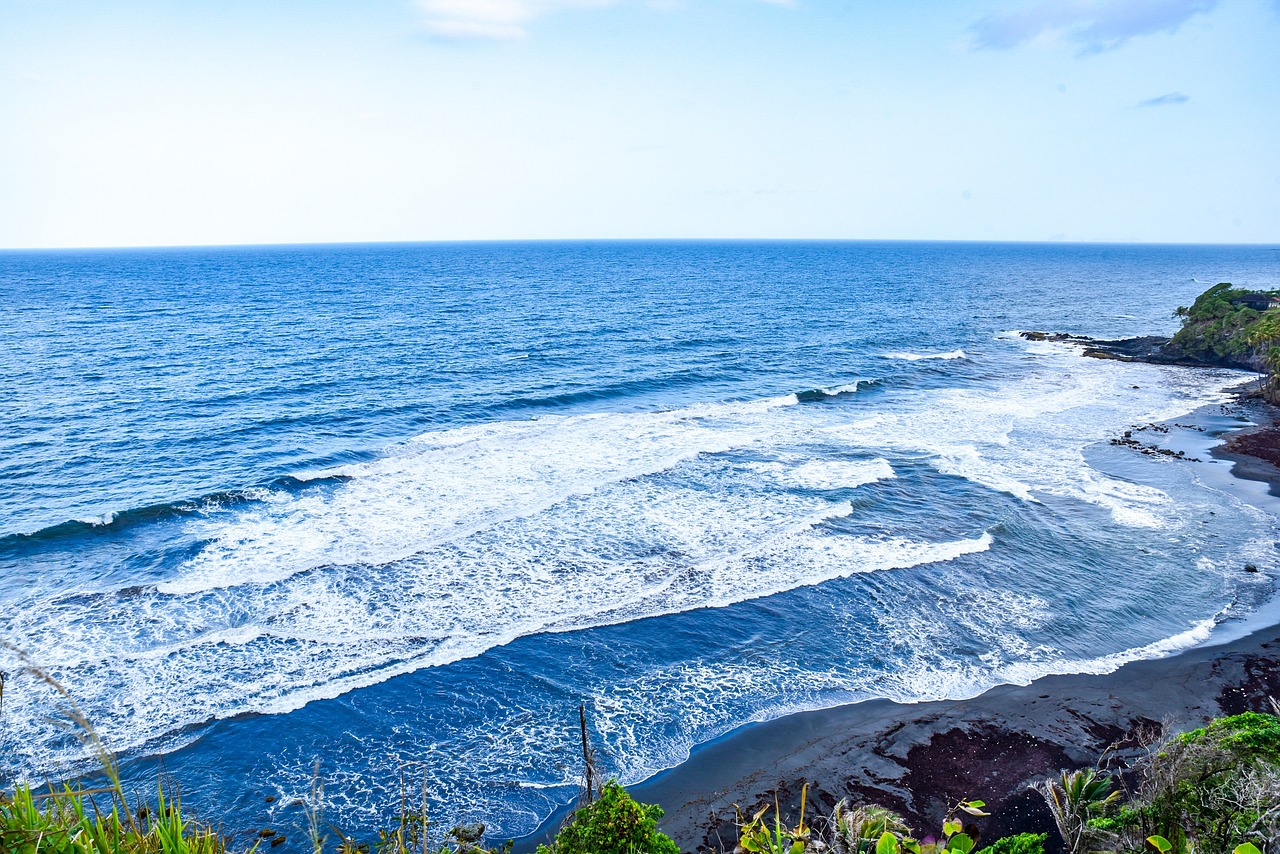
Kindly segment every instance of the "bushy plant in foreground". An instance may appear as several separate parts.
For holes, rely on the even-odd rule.
[[[637,803],[615,780],[603,784],[598,799],[576,811],[567,825],[560,830],[550,848],[541,844],[537,850],[538,854],[680,854],[680,849],[673,840],[657,830],[657,821],[664,814],[660,806]]]
[[[989,815],[982,809],[986,804],[980,800],[963,800],[951,808],[944,819],[940,836],[919,840],[913,837],[901,817],[883,808],[866,805],[851,807],[843,799],[836,807],[828,823],[831,854],[971,854],[976,846],[977,832],[975,828],[966,828],[961,815],[980,817]],[[798,854],[809,849],[794,849],[790,854]]]
[[[1062,782],[1050,781],[1040,787],[1054,814],[1069,852],[1097,851],[1224,854],[1280,851],[1280,718],[1268,714],[1248,713],[1214,720],[1208,726],[1157,742],[1131,770],[1134,785],[1127,803],[1118,804],[1106,778],[1091,770],[1062,774]],[[1067,780],[1078,783],[1075,808],[1066,808],[1071,799]]]

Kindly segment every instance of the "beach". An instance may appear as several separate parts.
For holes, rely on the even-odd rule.
[[[1111,674],[1050,676],[1026,686],[1001,685],[973,699],[910,704],[876,701],[800,714],[744,728],[694,752],[689,761],[630,790],[639,801],[661,803],[667,814],[660,826],[688,851],[733,850],[735,803],[748,815],[777,799],[785,815],[797,816],[801,787],[807,782],[810,816],[826,814],[840,796],[885,806],[901,813],[921,834],[935,831],[947,809],[962,798],[985,799],[992,814],[981,827],[986,840],[1026,831],[1052,833],[1053,822],[1040,796],[1028,787],[1065,769],[1085,767],[1136,756],[1166,727],[1179,731],[1201,725],[1213,717],[1247,711],[1270,711],[1268,697],[1280,694],[1280,627],[1273,627],[1220,646],[1201,647],[1164,659],[1130,662]]]

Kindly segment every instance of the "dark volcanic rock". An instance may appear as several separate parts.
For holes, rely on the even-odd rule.
[[[1140,361],[1168,363],[1172,360],[1167,351],[1170,339],[1159,336],[1145,336],[1136,338],[1109,340],[1090,340],[1084,350],[1083,355],[1098,358],[1126,361]]]
[[[1222,357],[1208,360],[1191,356],[1172,343],[1171,339],[1163,336],[1147,336],[1110,340],[1092,338],[1064,333],[1049,333],[1034,331],[1019,332],[1023,338],[1033,341],[1048,341],[1078,344],[1083,347],[1082,355],[1093,358],[1132,362],[1142,362],[1199,367],[1215,367],[1257,371],[1263,367],[1253,359]]]

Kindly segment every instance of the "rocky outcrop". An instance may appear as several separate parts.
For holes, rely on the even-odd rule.
[[[1095,358],[1129,362],[1142,362],[1199,367],[1218,367],[1262,372],[1266,368],[1257,357],[1252,355],[1246,357],[1207,355],[1193,355],[1172,339],[1162,336],[1148,336],[1110,340],[1070,334],[1027,331],[1019,334],[1028,340],[1061,342],[1080,345],[1084,356]]]

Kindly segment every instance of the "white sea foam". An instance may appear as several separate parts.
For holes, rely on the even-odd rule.
[[[948,360],[965,359],[969,357],[963,349],[957,349],[955,350],[941,353],[929,354],[919,354],[911,352],[892,352],[883,354],[883,358],[899,360],[913,361],[928,360]]]
[[[330,470],[323,475],[349,478],[339,489],[300,496],[280,491],[264,495],[259,505],[243,512],[229,523],[221,518],[195,524],[191,530],[208,545],[178,576],[159,585],[161,593],[178,594],[284,579],[296,573],[326,565],[384,564],[400,560],[439,544],[456,541],[509,519],[536,514],[575,495],[588,494],[609,484],[662,471],[699,455],[748,446],[764,438],[759,416],[796,402],[794,395],[761,401],[644,414],[553,416],[531,421],[503,422],[425,433],[379,460]]]
[[[861,385],[861,380],[853,383],[844,384],[828,388],[822,388],[818,390],[823,394],[832,397],[849,394],[853,394],[858,392]]]
[[[895,478],[896,474],[888,461],[881,457],[870,461],[820,460],[807,459],[783,462],[754,463],[751,467],[774,478],[781,483],[793,486],[824,490],[850,489],[881,481]]]
[[[104,527],[108,526],[114,522],[118,515],[117,511],[109,511],[99,515],[80,518],[75,521],[77,521],[97,527]]]

